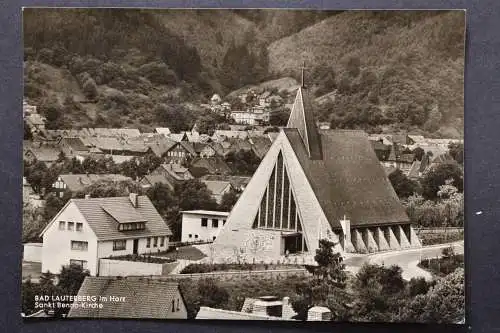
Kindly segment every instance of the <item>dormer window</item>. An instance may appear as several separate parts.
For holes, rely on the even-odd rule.
[[[117,230],[122,231],[143,230],[145,229],[145,222],[134,222],[130,223],[120,223]]]

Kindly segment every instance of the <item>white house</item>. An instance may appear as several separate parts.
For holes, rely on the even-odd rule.
[[[98,275],[99,259],[114,256],[130,254],[141,254],[166,250],[172,233],[147,196],[139,196],[133,193],[126,197],[71,199],[50,222],[40,235],[43,239],[42,272],[50,271],[58,274],[62,266],[72,264],[78,264],[89,270],[91,275]]]
[[[202,210],[192,210],[190,211],[182,211],[182,224],[181,241],[184,242],[207,241],[214,241],[225,224],[229,212],[210,211]]]

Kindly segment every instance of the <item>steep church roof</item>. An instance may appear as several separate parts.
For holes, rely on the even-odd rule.
[[[333,229],[340,228],[340,221],[345,214],[351,221],[351,226],[379,225],[408,222],[409,220],[382,168],[371,146],[366,133],[362,131],[340,130],[326,130],[318,132],[322,143],[321,159],[314,160],[309,157],[298,130],[289,128],[284,131],[327,218]]]

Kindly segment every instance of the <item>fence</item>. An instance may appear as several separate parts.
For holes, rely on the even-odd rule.
[[[461,227],[438,227],[434,228],[415,228],[416,233],[419,234],[435,234],[448,233],[450,234],[463,232],[465,228]]]

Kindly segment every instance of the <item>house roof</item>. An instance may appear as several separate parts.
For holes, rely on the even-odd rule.
[[[408,177],[413,178],[419,178],[420,176],[420,169],[422,162],[417,160],[415,160],[412,165],[409,172],[408,173]]]
[[[339,222],[345,214],[350,219],[353,226],[375,225],[408,222],[408,217],[376,156],[365,132],[361,131],[337,130],[327,130],[319,132],[322,143],[322,159],[311,159],[298,130],[294,128],[287,128],[283,130],[290,143],[317,198],[332,228],[337,229],[341,227]]]
[[[52,162],[56,161],[59,157],[60,151],[57,149],[53,147],[47,146],[42,146],[40,147],[32,147],[28,149],[34,156],[38,161],[47,162]]]
[[[178,283],[170,281],[155,280],[146,278],[127,278],[105,277],[93,277],[87,276],[83,282],[77,296],[106,296],[125,297],[125,302],[106,302],[102,308],[76,307],[72,307],[67,316],[71,318],[77,317],[84,318],[148,318],[163,319],[168,318],[172,311],[172,301],[180,292]],[[184,300],[181,293],[181,300],[185,304]]]
[[[201,182],[205,184],[210,192],[215,195],[222,195],[227,188],[231,186],[230,182],[226,181],[214,181],[206,180],[202,179]]]
[[[159,134],[165,135],[167,136],[171,134],[171,132],[169,128],[165,127],[157,127],[159,128],[155,128],[155,132]]]
[[[220,175],[205,175],[202,179],[209,181],[226,181],[230,183],[232,187],[236,189],[243,188],[247,186],[251,179],[251,177],[245,176]]]
[[[202,210],[188,210],[186,211],[181,211],[181,213],[195,214],[202,215],[210,215],[227,217],[231,213],[227,212],[216,211]]]
[[[133,180],[129,177],[118,174],[61,174],[59,176],[66,185],[68,189],[75,192],[77,191],[84,190],[88,186],[100,181],[120,182],[127,181],[131,181]]]
[[[86,220],[90,227],[94,232],[99,241],[106,240],[153,236],[168,236],[173,234],[147,196],[137,196],[138,206],[135,208],[128,197],[88,198],[90,199],[71,199],[65,207],[70,204],[74,204]],[[118,231],[118,223],[126,223],[129,219],[145,221],[145,230]],[[50,224],[43,230],[42,235],[57,217],[57,214]],[[126,217],[129,213],[131,217]]]
[[[251,137],[252,150],[254,151],[255,155],[262,159],[265,155],[271,146],[272,142],[269,138],[265,137],[253,137],[252,139]]]
[[[191,166],[189,170],[193,176],[197,178],[202,176],[206,174],[231,174],[231,169],[223,159],[219,157],[215,156],[214,157],[204,158],[196,158],[191,162]],[[201,169],[205,170],[202,175],[199,170],[198,173],[196,169]]]
[[[66,137],[61,139],[61,143],[64,143],[71,147],[74,151],[88,151],[88,149],[80,138],[74,137],[68,138],[70,137]]]
[[[204,319],[227,320],[291,320],[289,319],[284,319],[281,317],[277,317],[241,312],[218,309],[202,306],[197,314],[196,319]]]

